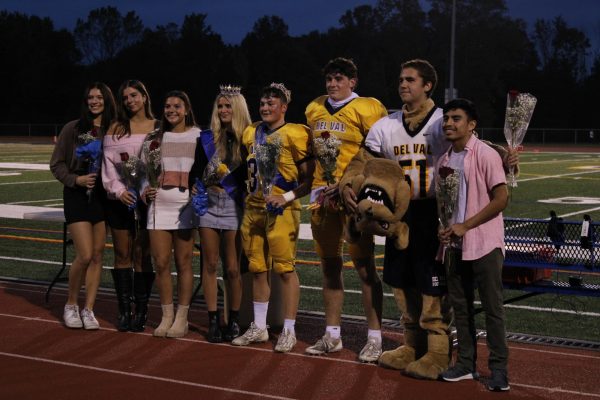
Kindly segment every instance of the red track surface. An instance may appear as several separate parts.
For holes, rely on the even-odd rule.
[[[191,330],[185,339],[161,339],[152,337],[150,328],[140,334],[116,332],[111,323],[116,307],[112,295],[100,293],[95,312],[102,327],[99,331],[68,330],[60,324],[65,291],[59,287],[52,293],[50,305],[44,304],[44,287],[11,283],[0,283],[0,399],[167,399],[171,400],[198,399],[244,399],[263,398],[286,399],[461,399],[600,399],[600,353],[541,346],[511,344],[509,368],[512,391],[502,394],[488,392],[483,385],[487,376],[485,342],[480,343],[479,369],[484,377],[480,382],[466,381],[455,383],[422,381],[403,376],[398,372],[356,362],[356,356],[366,336],[366,327],[351,323],[343,325],[345,350],[326,357],[305,356],[303,350],[323,333],[324,321],[319,318],[300,316],[297,322],[298,343],[292,354],[277,354],[272,351],[276,335],[266,344],[242,348],[224,344],[208,344],[204,338],[207,328],[205,311],[196,306],[191,315]],[[384,348],[393,348],[401,337],[397,332],[384,331]],[[158,304],[153,303],[151,321],[154,326],[160,318]]]

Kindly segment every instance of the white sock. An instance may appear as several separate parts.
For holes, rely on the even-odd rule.
[[[266,329],[266,322],[268,307],[269,302],[257,302],[253,302],[254,314],[254,322],[256,326],[260,329]]]
[[[382,339],[381,330],[376,330],[368,329],[368,338],[370,337],[378,339],[378,340],[380,344]]]
[[[329,334],[332,339],[336,339],[340,338],[341,334],[341,327],[339,326],[326,326],[326,333],[330,333]]]
[[[287,329],[288,329],[288,331],[294,335],[295,335],[295,320],[291,319],[284,319],[284,327],[283,325],[284,330]]]

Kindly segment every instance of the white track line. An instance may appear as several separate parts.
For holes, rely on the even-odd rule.
[[[98,371],[167,382],[184,385],[250,395],[256,395],[274,399],[288,399],[290,398],[273,396],[260,393],[237,390],[208,385],[200,384],[193,382],[176,380],[148,375],[120,371],[42,358],[4,352],[0,352],[0,355],[48,363]],[[540,386],[518,383],[511,380],[511,386],[520,387],[555,393],[567,393],[590,397],[596,397],[600,398],[600,394],[575,391],[553,387]],[[290,352],[285,356],[294,356],[313,359],[318,358],[324,360],[335,362],[343,362],[365,367],[376,367],[376,364],[368,364],[350,360],[346,360],[329,357],[321,357]],[[510,348],[525,351],[534,351],[540,353],[559,355],[569,357],[596,359],[600,359],[599,357],[562,352],[530,349],[518,346],[509,346]],[[16,315],[0,313],[0,316],[21,319],[26,321],[45,322],[56,324],[62,324],[58,321],[27,317]],[[214,344],[198,340],[183,338],[176,339],[177,340],[201,344],[232,347],[228,343]],[[268,349],[248,347],[236,347],[241,351],[258,351],[272,354],[272,350]],[[152,334],[145,333],[127,333],[139,335],[150,336]],[[106,328],[101,328],[101,330],[112,331],[116,332],[116,329]],[[482,343],[478,345],[486,345]]]
[[[0,352],[0,355],[8,357],[17,358],[46,363],[84,369],[126,376],[158,381],[213,390],[218,391],[253,396],[261,398],[265,398],[283,400],[292,400],[293,398],[279,396],[275,396],[263,393],[227,388],[219,386],[209,385],[186,381],[144,374],[134,373],[80,364],[49,359],[45,358],[28,356],[17,354],[2,352]]]

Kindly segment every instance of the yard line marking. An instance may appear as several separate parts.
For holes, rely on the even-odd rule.
[[[553,308],[530,306],[523,305],[505,304],[504,308],[521,309],[528,311],[533,311],[579,315],[591,317],[600,317],[600,313],[590,312],[585,311],[579,312],[572,310]],[[62,262],[14,257],[0,256],[0,260],[18,261],[54,265],[62,265]],[[323,289],[320,287],[301,285],[300,289],[319,291]],[[361,290],[344,289],[344,293],[351,294],[361,294]],[[393,297],[393,294],[389,292],[384,292],[384,297]],[[107,266],[103,266],[103,270],[110,270],[114,267]],[[171,272],[171,276],[176,276],[177,272]],[[480,305],[480,301],[475,301],[475,305]],[[199,275],[194,274],[197,279]],[[70,266],[69,262],[66,266]]]
[[[600,210],[600,207],[595,207],[597,208],[593,208],[570,213],[560,215],[560,217],[565,217],[582,214],[595,211]]]
[[[63,200],[61,199],[46,199],[44,200],[32,200],[28,201],[12,202],[4,203],[7,204],[12,205],[21,204],[38,203],[43,202],[56,201]]]
[[[24,355],[4,352],[0,352],[0,355],[8,357],[17,358],[46,363],[71,367],[78,368],[127,376],[164,382],[213,390],[218,391],[245,395],[256,396],[264,398],[283,400],[293,400],[293,398],[280,396],[276,396],[263,393],[236,389],[204,384],[193,382],[144,374],[128,372],[105,368],[97,367],[81,364],[55,360],[45,358],[28,356]]]
[[[518,183],[531,181],[538,180],[551,179],[564,177],[576,175],[592,174],[596,173],[600,173],[600,170],[594,170],[590,171],[585,171],[572,173],[556,175],[548,175],[537,177],[532,178],[518,179]]]
[[[49,165],[48,163],[42,164],[20,163],[11,163],[3,162],[1,163],[0,164],[0,168],[6,168],[4,169],[10,168],[14,169],[37,170],[47,171],[50,170]]]
[[[44,205],[44,207],[48,207],[63,206],[64,204],[62,201],[61,203],[57,203],[49,204]]]
[[[59,182],[56,180],[47,180],[43,181],[32,181],[16,182],[12,182],[0,183],[0,185],[10,185],[29,184],[50,183],[51,182]]]

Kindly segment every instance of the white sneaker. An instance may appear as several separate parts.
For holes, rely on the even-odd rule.
[[[296,345],[297,341],[294,333],[287,329],[284,329],[281,333],[279,337],[276,345],[274,349],[275,352],[279,352],[283,353],[291,351],[294,346]]]
[[[69,328],[83,328],[83,323],[80,317],[79,313],[79,309],[78,305],[68,305],[68,304],[64,306],[63,318],[65,325]]]
[[[363,362],[377,362],[382,353],[382,344],[380,339],[370,336],[369,336],[366,344],[363,348],[359,354],[359,360]]]
[[[305,349],[306,354],[319,355],[329,353],[337,352],[341,351],[343,347],[341,337],[336,339],[331,338],[330,334],[328,331],[324,336],[317,341],[314,345]]]
[[[83,324],[84,329],[87,330],[95,330],[99,329],[99,324],[97,320],[94,315],[93,311],[86,308],[84,308],[81,313],[81,317]]]
[[[252,322],[250,326],[246,332],[242,335],[237,337],[231,343],[237,346],[244,346],[248,345],[252,343],[259,343],[266,342],[269,338],[267,329],[260,329]]]

